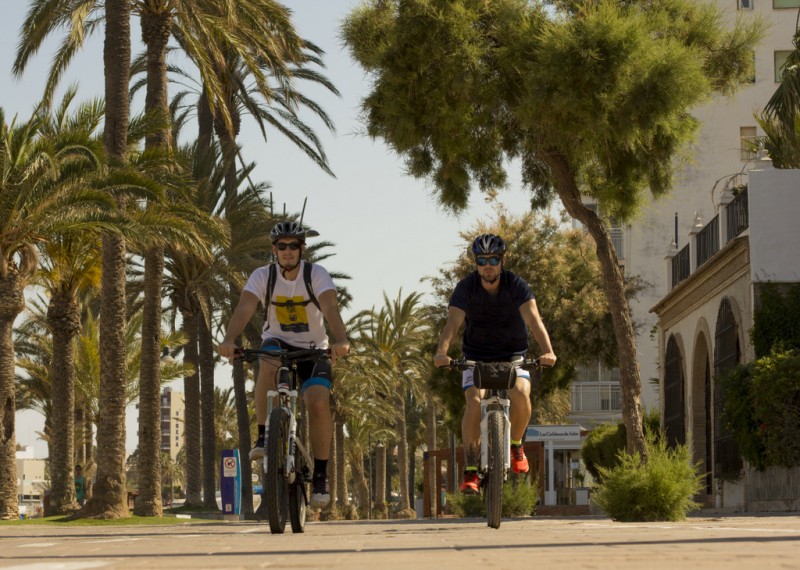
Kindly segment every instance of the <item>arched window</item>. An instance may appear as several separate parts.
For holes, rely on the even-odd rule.
[[[685,388],[682,358],[674,335],[671,335],[668,342],[665,359],[664,410],[664,426],[668,444],[672,447],[686,442],[685,423]]]
[[[744,465],[736,443],[731,432],[722,420],[722,413],[724,404],[722,400],[719,380],[725,373],[739,364],[741,353],[739,341],[738,329],[730,302],[727,298],[722,298],[718,313],[715,336],[714,367],[714,473],[715,477],[736,476]]]

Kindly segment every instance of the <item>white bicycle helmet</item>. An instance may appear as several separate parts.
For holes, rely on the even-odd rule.
[[[273,243],[282,238],[296,238],[303,242],[305,242],[306,237],[314,237],[319,235],[319,233],[313,230],[307,230],[298,222],[291,221],[289,222],[281,222],[275,225],[270,234],[271,243]]]

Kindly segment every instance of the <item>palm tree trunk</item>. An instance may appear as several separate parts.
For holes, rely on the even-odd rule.
[[[160,376],[162,293],[164,262],[164,247],[153,245],[145,254],[145,266],[140,383],[139,434],[139,493],[134,509],[135,514],[142,516],[161,516],[163,512],[161,493],[160,460],[161,436],[160,405]],[[147,89],[145,103],[145,112],[157,120],[158,128],[152,130],[147,136],[145,144],[146,149],[170,149],[170,118],[167,91],[167,73],[166,56],[172,21],[169,8],[163,2],[151,3],[141,16],[142,39],[147,47]]]
[[[345,436],[345,421],[341,414],[335,412],[334,417],[334,421],[337,443],[336,454],[337,492],[338,504],[345,513],[349,504],[349,495],[347,490],[346,469]]]
[[[374,487],[374,491],[375,495],[374,499],[373,518],[378,519],[384,519],[388,518],[388,512],[385,499],[387,484],[387,459],[386,446],[379,442],[375,447],[375,457],[376,471]]]
[[[623,419],[627,432],[627,451],[630,455],[636,450],[644,462],[647,456],[642,424],[641,387],[640,373],[636,352],[635,338],[629,304],[625,294],[624,280],[615,251],[603,222],[596,213],[583,205],[579,189],[566,158],[558,152],[553,151],[544,157],[556,176],[557,190],[564,207],[571,216],[585,225],[595,241],[598,260],[600,261],[604,282],[604,289],[608,300],[618,351],[621,380],[623,411]]]
[[[161,516],[163,512],[161,492],[160,460],[161,440],[160,360],[161,328],[161,302],[164,262],[163,247],[153,246],[145,253],[144,297],[139,395],[139,430],[138,485],[139,493],[134,506],[134,514],[141,516]]]
[[[356,496],[361,517],[367,518],[369,509],[370,491],[365,471],[364,464],[365,459],[363,449],[360,445],[353,443],[353,447],[348,455],[350,458],[350,466],[355,488],[354,492]]]
[[[85,438],[85,431],[86,427],[85,423],[86,419],[85,413],[82,405],[76,404],[75,413],[75,435],[74,458],[74,464],[84,466],[86,462],[85,448],[84,444]]]
[[[83,444],[85,457],[84,458],[83,469],[86,480],[86,489],[85,500],[87,501],[92,497],[93,491],[93,482],[96,477],[96,468],[94,456],[94,425],[88,416],[85,421],[84,441]]]
[[[237,425],[242,474],[241,501],[242,514],[253,514],[253,496],[251,463],[248,458],[251,446],[250,417],[247,398],[245,373],[242,361],[238,358],[233,364],[233,379],[234,395],[237,418]]]
[[[45,516],[50,516],[70,513],[78,509],[74,481],[74,464],[75,424],[74,420],[75,400],[75,389],[74,340],[80,331],[80,311],[77,301],[69,291],[60,290],[55,292],[51,298],[46,317],[52,336],[54,350],[50,366],[52,409],[52,419],[56,428],[51,439],[50,452],[50,466],[51,488],[50,499]]]
[[[428,455],[429,469],[428,471],[429,475],[427,483],[429,489],[430,497],[431,513],[435,513],[436,509],[436,497],[439,487],[439,483],[436,478],[438,474],[435,467],[435,462],[430,454],[437,448],[436,444],[437,430],[436,403],[432,396],[428,401],[427,406],[427,427],[426,440]],[[429,512],[423,515],[428,516]]]
[[[184,377],[185,419],[184,426],[186,466],[185,481],[186,498],[185,505],[195,507],[202,505],[201,493],[202,485],[201,452],[200,388],[199,381],[197,311],[190,307],[184,307],[182,311],[183,325],[184,332],[188,340],[184,348],[184,362],[193,366],[194,374]]]
[[[332,433],[329,457],[327,468],[328,479],[330,494],[330,502],[326,509],[330,518],[338,518],[337,500],[338,482],[337,457],[337,449],[339,444],[336,429]]]
[[[410,508],[410,498],[408,480],[409,473],[408,464],[408,443],[405,410],[405,403],[402,398],[397,398],[396,402],[398,410],[395,427],[398,440],[398,452],[397,454],[400,499],[400,510],[405,510]]]
[[[18,518],[18,496],[16,460],[14,359],[13,338],[12,334],[14,321],[24,307],[23,285],[15,269],[10,268],[5,275],[0,275],[0,520],[12,520]]]
[[[214,418],[214,346],[210,323],[211,315],[202,310],[198,317],[199,362],[200,366],[201,431],[202,435],[202,456],[203,506],[209,509],[217,510],[216,495],[216,473],[217,457]]]
[[[101,397],[97,436],[98,464],[92,499],[81,510],[87,514],[107,518],[127,517],[128,511],[125,478],[125,410],[126,406],[125,345],[126,317],[125,280],[126,246],[123,237],[111,235],[103,237],[102,282],[100,338],[101,364]],[[105,13],[104,70],[106,111],[104,127],[104,145],[111,168],[116,168],[126,163],[129,110],[130,44],[130,24],[131,0],[105,0]]]

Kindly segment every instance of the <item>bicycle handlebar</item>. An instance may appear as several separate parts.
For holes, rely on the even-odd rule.
[[[258,358],[264,357],[277,358],[286,363],[306,361],[314,361],[329,358],[332,349],[318,349],[316,348],[291,350],[279,348],[263,348],[261,349],[237,349],[234,353],[234,358],[240,358],[246,362],[252,362]]]
[[[459,359],[452,359],[449,365],[439,368],[448,368],[462,371],[473,368],[477,363],[477,361],[469,360],[463,358]],[[510,362],[515,364],[525,370],[531,371],[544,367],[539,363],[539,358],[533,359],[523,359],[521,358],[517,360],[511,360]]]

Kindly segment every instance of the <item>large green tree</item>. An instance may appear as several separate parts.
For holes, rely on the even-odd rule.
[[[761,22],[724,31],[716,5],[685,0],[568,0],[552,2],[512,0],[369,0],[353,11],[343,23],[342,34],[354,57],[370,74],[374,83],[362,106],[369,136],[384,139],[405,161],[410,174],[433,181],[442,204],[457,211],[465,208],[473,185],[486,192],[506,184],[508,158],[519,158],[525,184],[531,189],[534,206],[548,203],[555,191],[569,215],[583,223],[595,241],[616,337],[629,450],[646,454],[642,425],[641,386],[633,326],[622,273],[601,213],[623,219],[633,215],[648,193],[658,196],[669,190],[676,158],[682,146],[694,136],[698,125],[689,110],[716,91],[732,89],[745,78],[752,64],[752,49],[760,34]],[[599,204],[600,214],[586,205],[587,200]]]

